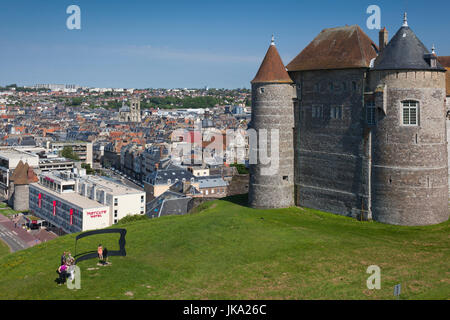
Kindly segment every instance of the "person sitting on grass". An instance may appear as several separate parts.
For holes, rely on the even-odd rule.
[[[67,266],[65,263],[58,268],[57,272],[59,275],[59,281],[58,285],[65,283],[67,274]]]

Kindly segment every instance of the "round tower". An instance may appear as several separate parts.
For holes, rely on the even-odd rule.
[[[11,186],[12,200],[12,205],[14,210],[19,211],[24,211],[29,210],[29,183],[36,182],[38,180],[32,168],[26,162],[25,164],[20,160],[13,173],[11,177],[11,181],[13,181],[13,186]]]
[[[449,216],[448,203],[448,176],[445,98],[445,69],[438,63],[434,52],[430,53],[409,27],[405,16],[403,25],[377,58],[373,68],[369,74],[370,91],[374,92],[375,99],[376,121],[372,129],[373,134],[372,191],[372,219],[385,223],[401,225],[426,225],[439,223],[447,220]]]
[[[293,141],[294,120],[293,103],[294,93],[293,82],[288,74],[276,48],[272,36],[272,41],[261,65],[255,77],[251,82],[252,86],[252,108],[251,127],[257,135],[258,146],[250,145],[251,150],[257,150],[255,164],[250,157],[249,206],[257,208],[278,208],[294,206],[294,148]],[[262,153],[267,155],[271,159],[270,164],[261,156],[260,149],[266,149]],[[262,147],[261,143],[266,145],[268,147]],[[271,154],[272,149],[277,153]],[[278,152],[275,151],[278,143]]]

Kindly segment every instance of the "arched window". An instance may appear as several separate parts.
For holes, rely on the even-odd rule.
[[[418,117],[419,111],[418,109],[419,105],[417,101],[409,100],[404,100],[406,101],[402,101],[402,124],[406,126],[417,126],[419,121]]]

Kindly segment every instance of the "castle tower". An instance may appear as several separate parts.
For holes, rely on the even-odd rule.
[[[20,160],[11,177],[11,181],[13,181],[13,185],[11,186],[12,202],[13,209],[17,211],[24,211],[29,210],[29,184],[38,181],[38,179],[33,170],[28,164],[29,163],[24,163]]]
[[[257,164],[250,164],[249,205],[256,208],[267,208],[288,207],[294,205],[294,151],[293,138],[294,122],[293,103],[294,93],[293,82],[288,74],[276,48],[272,36],[272,41],[261,65],[255,77],[251,82],[252,86],[252,109],[251,128],[255,129],[258,135],[258,145],[260,142],[261,129],[267,130],[267,148],[269,157],[273,157],[270,152],[272,146],[271,135],[272,130],[278,131],[279,137],[278,168],[271,173],[265,172],[272,164],[262,164],[258,146]]]
[[[401,225],[424,225],[440,223],[447,220],[449,216],[448,203],[448,173],[446,135],[445,100],[445,69],[437,62],[436,55],[430,52],[416,36],[409,26],[405,15],[403,25],[377,58],[373,68],[369,74],[369,87],[366,92],[373,92],[374,100],[372,106],[375,113],[375,122],[370,125],[372,132],[372,219],[385,223]]]

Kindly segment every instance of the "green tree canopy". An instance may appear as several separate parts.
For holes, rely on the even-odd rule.
[[[63,150],[60,153],[60,155],[66,158],[74,160],[79,160],[79,156],[74,152],[72,147],[70,146],[64,146]]]

